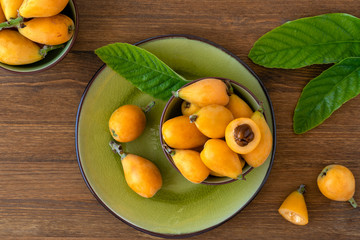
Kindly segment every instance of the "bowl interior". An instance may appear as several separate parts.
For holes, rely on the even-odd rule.
[[[234,93],[244,100],[252,109],[254,111],[259,108],[259,101],[252,92],[240,83],[233,81],[228,79],[215,77],[210,77],[218,79],[230,81],[233,88]],[[181,105],[183,101],[181,98],[171,97],[164,109],[161,119],[160,124],[160,131],[162,128],[163,123],[172,118],[182,115],[181,110]],[[218,177],[210,175],[207,179],[202,182],[202,184],[208,184],[213,185],[224,184],[229,183],[235,181],[235,180],[228,177]],[[180,172],[177,168],[170,154],[163,148],[163,151],[166,157],[176,170]],[[253,168],[246,163],[243,169],[243,176],[249,173]],[[162,146],[165,144],[161,132],[160,133],[160,141]],[[185,85],[186,86],[202,79],[195,80]]]
[[[8,65],[0,62],[0,67],[7,70],[14,72],[21,73],[33,73],[45,70],[55,65],[65,57],[65,56],[70,50],[76,39],[78,31],[78,15],[76,6],[74,0],[70,0],[68,4],[62,12],[64,14],[71,18],[74,22],[75,26],[75,31],[73,37],[66,43],[64,48],[57,49],[49,52],[44,59],[37,62],[31,64],[21,65]]]

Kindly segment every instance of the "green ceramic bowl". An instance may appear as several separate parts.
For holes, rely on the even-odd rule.
[[[0,68],[13,72],[18,73],[25,74],[41,72],[50,68],[54,66],[63,59],[72,47],[76,39],[78,32],[79,27],[78,12],[76,5],[75,0],[70,0],[68,4],[62,12],[73,20],[75,25],[75,29],[73,37],[66,43],[64,48],[57,49],[49,52],[45,57],[45,58],[37,62],[31,64],[23,65],[8,65],[0,62]]]
[[[180,172],[176,166],[171,156],[166,149],[166,144],[164,140],[161,132],[162,126],[166,121],[177,116],[182,115],[181,110],[181,105],[183,101],[182,99],[172,96],[167,103],[164,109],[161,117],[159,130],[160,132],[160,142],[163,147],[163,151],[170,163],[176,170]],[[256,97],[251,91],[241,84],[235,81],[228,79],[216,77],[210,77],[230,82],[231,83],[234,93],[240,97],[251,107],[253,111],[259,109],[260,105],[259,101]],[[201,183],[206,184],[214,185],[230,183],[237,180],[227,177],[216,177],[211,175]],[[246,164],[243,169],[242,175],[245,177],[253,168]],[[182,87],[184,87],[203,79],[201,78],[190,82]]]
[[[76,125],[76,148],[79,167],[87,186],[98,201],[111,213],[122,221],[143,232],[157,236],[174,238],[192,236],[214,228],[218,226],[237,214],[256,196],[268,178],[274,158],[276,140],[274,115],[269,97],[263,85],[253,72],[248,68],[234,55],[214,43],[201,38],[185,35],[169,35],[148,39],[136,45],[151,52],[188,80],[195,80],[203,77],[214,76],[231,79],[247,87],[263,104],[268,123],[274,136],[274,142],[273,149],[269,157],[263,165],[253,170],[246,175],[246,181],[236,181],[227,184],[217,185],[194,184],[188,181],[174,168],[169,163],[162,150],[159,132],[159,125],[162,113],[167,101],[161,101],[141,92],[128,81],[106,66],[102,67],[91,80],[85,90],[78,109]],[[134,141],[122,145],[126,151],[147,158],[157,165],[162,175],[163,185],[153,198],[147,199],[140,196],[128,187],[125,180],[119,156],[113,153],[108,144],[112,138],[108,128],[108,121],[113,111],[123,104],[135,104],[141,106],[147,105],[151,101],[156,101],[155,105],[147,115],[147,123],[146,128],[142,135]]]

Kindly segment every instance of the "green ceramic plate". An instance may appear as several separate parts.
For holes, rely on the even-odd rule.
[[[204,39],[192,36],[182,35],[159,36],[136,44],[153,53],[180,74],[189,80],[204,77],[214,76],[232,79],[242,84],[252,91],[263,104],[266,116],[274,137],[274,146],[269,158],[261,167],[255,169],[248,174],[245,181],[237,181],[222,185],[214,185],[194,184],[189,182],[177,172],[167,160],[161,148],[159,137],[159,125],[161,114],[166,102],[155,99],[141,92],[109,68],[105,66],[100,69],[89,83],[84,93],[78,109],[76,131],[76,146],[79,165],[86,183],[93,194],[102,205],[118,218],[137,229],[153,235],[165,237],[181,237],[195,235],[214,228],[229,219],[244,208],[257,194],[267,179],[273,162],[276,140],[274,115],[269,97],[263,85],[256,75],[235,56],[219,46]],[[112,112],[121,105],[130,104],[145,105],[152,100],[156,100],[156,105],[147,115],[148,123],[145,131],[140,138],[133,142],[123,145],[126,151],[142,156],[154,162],[159,168],[163,177],[163,187],[153,198],[149,199],[142,198],[131,190],[125,182],[119,157],[113,153],[108,145],[111,138],[108,128],[108,120]]]

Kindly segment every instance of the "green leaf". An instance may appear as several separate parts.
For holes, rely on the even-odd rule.
[[[360,19],[348,14],[340,13],[332,13],[312,17],[304,18],[285,23],[262,36],[254,45],[249,54],[249,58],[255,63],[270,68],[280,68],[291,69],[303,67],[308,65],[317,64],[336,63],[347,57],[355,57],[360,56]]]
[[[351,58],[348,58],[333,66],[326,70],[320,75],[312,80],[305,86],[297,104],[294,114],[293,124],[294,132],[300,134],[305,132],[319,125],[344,103],[358,95],[360,92],[360,57],[355,57]]]
[[[163,62],[150,52],[136,46],[125,43],[115,43],[96,49],[95,52],[100,59],[116,72],[125,78],[142,91],[158,99],[167,100],[171,97],[173,91],[175,91],[188,82],[175,72]]]

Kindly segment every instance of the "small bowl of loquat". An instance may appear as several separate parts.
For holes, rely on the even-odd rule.
[[[48,69],[54,66],[65,57],[72,47],[76,39],[78,32],[78,11],[74,0],[62,0],[58,1],[38,0],[26,0],[22,1],[0,1],[0,68],[17,73],[37,73]]]
[[[246,175],[255,168],[261,166],[268,158],[272,150],[273,137],[265,118],[261,104],[254,94],[241,84],[229,79],[212,77],[198,79],[190,82],[175,92],[166,105],[163,111],[160,122],[160,141],[162,145],[164,154],[174,168],[188,180],[193,183],[214,185],[230,183],[239,179],[244,180]]]

